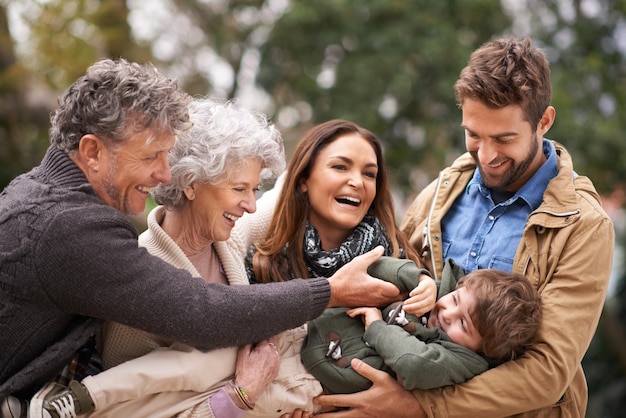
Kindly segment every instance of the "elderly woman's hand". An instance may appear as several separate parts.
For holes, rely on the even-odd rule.
[[[253,346],[249,344],[244,346],[239,349],[235,374],[235,382],[242,388],[251,399],[253,403],[265,388],[275,379],[278,373],[280,362],[280,353],[277,347],[277,340],[272,337]]]
[[[286,413],[281,415],[280,418],[312,418],[313,414],[310,413],[302,410],[298,409],[290,413]]]

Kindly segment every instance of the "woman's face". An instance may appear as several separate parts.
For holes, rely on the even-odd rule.
[[[338,247],[361,221],[367,213],[376,195],[376,180],[378,173],[378,163],[374,148],[367,140],[355,133],[349,133],[338,137],[320,151],[312,167],[310,175],[301,185],[301,190],[308,194],[310,206],[309,221],[317,230],[320,235],[324,249],[328,250]]]
[[[236,221],[246,212],[253,213],[256,209],[256,193],[260,187],[261,160],[254,158],[249,158],[241,165],[228,171],[226,180],[217,184],[205,184],[194,185],[195,198],[187,202],[190,210],[186,211],[186,215],[192,218],[194,233],[198,233],[206,239],[213,241],[224,241],[229,238]]]

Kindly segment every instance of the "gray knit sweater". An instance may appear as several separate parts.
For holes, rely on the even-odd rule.
[[[64,152],[51,146],[38,167],[16,178],[0,195],[0,397],[40,385],[60,371],[74,353],[101,325],[103,320],[115,321],[201,347],[217,348],[257,341],[299,325],[322,313],[330,297],[330,288],[327,279],[294,280],[278,284],[234,287],[206,283],[148,253],[145,249],[138,247],[136,230],[126,217],[100,200],[82,172]]]

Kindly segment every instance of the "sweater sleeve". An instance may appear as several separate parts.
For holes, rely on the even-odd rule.
[[[224,387],[222,387],[209,399],[209,403],[212,415],[216,418],[241,418],[247,411],[238,408],[227,393]]]
[[[209,284],[151,255],[137,244],[136,233],[131,223],[114,209],[103,206],[85,209],[67,210],[54,217],[47,227],[38,243],[39,270],[38,279],[45,294],[44,304],[67,314],[77,314],[118,322],[193,345],[208,348],[216,348],[255,342],[302,324],[322,313],[330,297],[330,286],[327,279],[295,280],[252,287]]]
[[[387,281],[397,286],[401,292],[409,292],[419,285],[419,277],[423,274],[431,276],[430,272],[426,269],[418,268],[414,262],[410,260],[396,258],[387,256],[383,256],[368,268],[368,273],[374,277]]]
[[[387,324],[383,321],[375,321],[369,326],[364,335],[365,341],[374,348],[384,361],[396,374],[407,390],[436,388],[463,382],[488,369],[488,362],[473,351],[444,339],[441,334],[437,334],[437,329],[423,329],[433,335],[427,343],[408,333],[400,327]]]

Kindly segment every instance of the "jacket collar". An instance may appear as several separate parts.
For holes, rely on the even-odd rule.
[[[502,191],[502,195],[508,196],[506,200],[512,201],[520,199],[528,205],[532,212],[539,207],[543,200],[543,196],[548,184],[558,173],[557,158],[554,146],[551,141],[544,139],[542,145],[542,152],[547,159],[532,176],[520,189],[515,192],[510,192]],[[484,183],[479,169],[474,169],[473,177],[466,187],[467,192],[472,187],[479,187],[480,193],[486,196],[490,195],[494,196],[494,191],[487,187]]]
[[[589,181],[585,181],[586,177],[580,177],[573,171],[573,163],[571,157],[564,147],[556,141],[552,141],[556,151],[558,173],[549,183],[543,195],[543,201],[538,209],[540,211],[556,214],[568,214],[577,213],[579,206],[577,193],[577,189],[582,188],[593,194],[596,199],[600,201],[599,197],[593,186],[585,187]],[[470,154],[466,152],[454,161],[449,169],[466,175],[470,172],[467,182],[471,179],[476,166],[474,161]]]
[[[579,206],[574,180],[578,176],[573,169],[573,163],[570,155],[562,145],[553,141],[557,157],[557,161],[558,173],[549,184],[544,194],[543,202],[541,208],[543,211],[559,213],[577,211]]]
[[[52,144],[48,149],[37,171],[44,177],[45,181],[52,185],[67,188],[75,188],[88,187],[93,193],[93,188],[82,171],[70,157],[67,153],[59,149]]]

